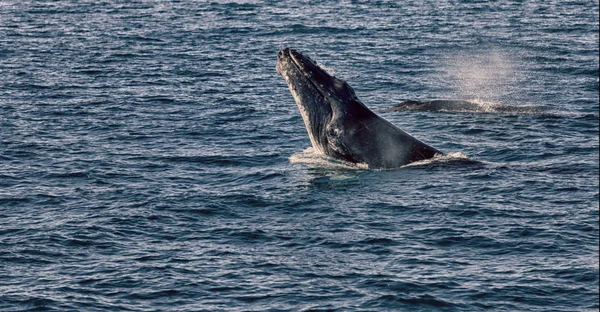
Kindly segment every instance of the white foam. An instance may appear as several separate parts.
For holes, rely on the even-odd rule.
[[[311,146],[303,151],[296,153],[289,157],[290,164],[302,164],[314,168],[350,169],[359,170],[369,169],[368,164],[362,163],[358,164],[332,158],[318,152]],[[454,152],[446,154],[437,154],[432,158],[414,162],[400,167],[401,168],[416,166],[421,166],[438,163],[445,163],[455,161],[459,161],[470,160],[470,158],[464,154],[459,152]]]
[[[497,110],[497,106],[498,108],[501,104],[489,101],[482,100],[477,98],[468,101],[472,103],[479,107],[481,111],[486,112],[496,112]]]
[[[294,164],[302,164],[306,165],[310,167],[325,168],[350,169],[368,169],[368,165],[363,163],[358,164],[332,158],[325,155],[319,152],[315,149],[313,147],[309,147],[303,151],[294,154],[290,156],[289,161]]]
[[[466,160],[470,160],[470,158],[462,153],[458,152],[453,152],[446,154],[437,154],[432,158],[426,159],[419,161],[413,162],[403,166],[400,168],[415,166],[419,166],[428,165],[434,163],[445,163],[455,161]]]

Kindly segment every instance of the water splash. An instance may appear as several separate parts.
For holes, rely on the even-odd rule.
[[[303,151],[293,154],[289,159],[290,163],[295,164],[303,164],[313,168],[339,169],[362,170],[369,169],[368,164],[361,163],[357,164],[335,159],[319,153],[312,146]],[[418,161],[399,167],[402,168],[420,166],[424,166],[432,164],[437,164],[453,162],[475,162],[463,153],[456,152],[445,154],[437,154],[432,158]],[[391,169],[375,169],[378,170],[393,170],[399,168],[393,168]]]
[[[422,160],[410,163],[401,167],[402,168],[418,166],[423,166],[433,164],[437,164],[455,162],[476,162],[464,154],[460,152],[452,152],[447,154],[437,154],[432,158]]]
[[[368,169],[368,165],[363,163],[356,164],[332,158],[325,155],[316,151],[313,147],[309,147],[303,151],[293,154],[289,159],[290,163],[295,164],[303,164],[315,168],[321,168],[344,169],[356,169],[354,170]]]

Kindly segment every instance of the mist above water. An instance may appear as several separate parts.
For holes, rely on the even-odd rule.
[[[444,67],[446,83],[450,82],[453,86],[456,98],[480,102],[495,103],[518,105],[515,101],[513,94],[518,93],[519,89],[519,83],[523,78],[523,73],[519,71],[517,61],[505,51],[495,50],[487,50],[489,51],[468,52],[456,54],[448,57],[444,60]]]

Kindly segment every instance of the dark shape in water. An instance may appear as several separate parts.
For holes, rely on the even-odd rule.
[[[457,100],[443,100],[421,101],[410,100],[408,101],[404,101],[390,109],[387,111],[437,111],[441,110],[458,111],[479,111],[483,109],[480,105],[467,101]]]
[[[460,112],[483,112],[517,114],[531,114],[542,113],[548,111],[548,108],[544,107],[524,106],[515,106],[499,104],[486,104],[473,102],[462,100],[439,100],[423,101],[409,100],[400,103],[392,108],[382,110],[382,112],[405,111],[437,111]]]
[[[276,70],[286,81],[303,117],[313,148],[323,154],[336,159],[341,159],[349,162],[366,164],[371,168],[395,168],[417,161],[431,158],[438,154],[442,154],[438,150],[416,139],[376,114],[368,108],[358,99],[353,90],[345,81],[332,76],[311,60],[292,49],[286,48],[279,51]]]

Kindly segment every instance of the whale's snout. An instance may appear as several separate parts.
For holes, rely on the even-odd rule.
[[[284,69],[285,66],[291,61],[290,56],[290,51],[292,51],[292,49],[288,48],[283,48],[279,50],[278,55],[276,67],[276,71],[279,75],[283,75]]]
[[[281,58],[285,56],[285,55],[289,55],[291,49],[289,48],[284,48],[280,49],[278,53],[278,57]]]

